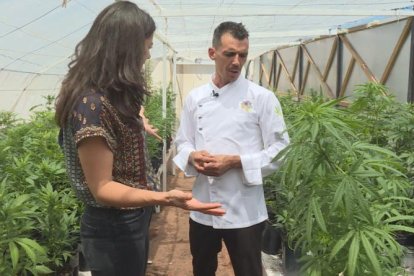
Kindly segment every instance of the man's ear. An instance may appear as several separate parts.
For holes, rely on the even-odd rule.
[[[208,54],[211,60],[215,60],[215,56],[216,52],[215,48],[209,48],[208,50]]]

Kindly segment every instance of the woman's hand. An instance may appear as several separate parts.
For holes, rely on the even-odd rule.
[[[144,118],[143,121],[145,131],[150,135],[154,137],[158,140],[161,141],[163,140],[161,136],[158,133],[158,129],[151,124],[150,124],[148,119],[146,118]]]
[[[156,138],[157,140],[162,141],[163,141],[162,137],[158,134],[158,129],[151,124],[150,123],[148,118],[144,115],[145,110],[143,106],[142,105],[139,114],[141,117],[142,118],[145,131],[150,135]]]
[[[191,193],[185,192],[178,190],[172,190],[168,192],[168,197],[170,201],[172,206],[178,207],[186,210],[197,211],[210,215],[221,216],[225,214],[225,210],[221,208],[221,203],[205,203],[201,202],[194,198],[193,198]]]

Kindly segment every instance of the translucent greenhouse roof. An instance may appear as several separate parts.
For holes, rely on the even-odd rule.
[[[356,24],[362,20],[371,21],[386,18],[396,19],[414,14],[412,7],[414,1],[380,0],[349,0],[345,1],[333,0],[249,0],[225,0],[217,1],[195,0],[184,1],[170,0],[135,0],[136,4],[150,13],[157,22],[157,42],[152,51],[152,59],[160,58],[165,54],[169,58],[175,53],[178,62],[191,63],[208,63],[207,49],[211,44],[212,31],[220,22],[230,20],[244,23],[250,33],[250,50],[249,57],[253,58],[262,53],[282,45],[294,44],[300,40],[323,35],[335,34],[339,30]],[[67,65],[76,45],[87,32],[97,14],[114,0],[0,0],[0,72],[22,72],[46,75],[64,75],[67,69]]]

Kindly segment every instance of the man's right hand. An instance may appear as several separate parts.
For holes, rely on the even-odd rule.
[[[242,166],[240,156],[236,155],[212,155],[206,151],[193,151],[189,157],[189,162],[196,168],[197,172],[208,176],[215,176],[215,177],[223,175],[224,173],[233,168],[241,168]]]
[[[189,157],[189,161],[195,168],[198,172],[203,173],[204,171],[204,164],[207,163],[214,161],[214,156],[209,153],[209,152],[203,150],[201,151],[192,151]]]

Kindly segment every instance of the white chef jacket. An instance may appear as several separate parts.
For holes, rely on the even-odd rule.
[[[268,219],[262,184],[262,178],[277,169],[277,164],[270,161],[284,148],[288,145],[289,140],[280,104],[273,92],[255,84],[240,75],[238,79],[219,89],[211,82],[191,91],[186,99],[181,116],[180,126],[175,141],[178,152],[174,159],[177,166],[188,176],[197,176],[193,189],[193,196],[203,202],[220,202],[226,211],[225,215],[220,217],[205,214],[198,212],[191,212],[190,218],[199,223],[221,229],[228,229],[248,227]],[[191,151],[205,150],[212,154],[239,155],[243,167],[231,169],[218,178],[199,174],[188,161]]]

